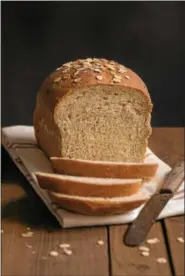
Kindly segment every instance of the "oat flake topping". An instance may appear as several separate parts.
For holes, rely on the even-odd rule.
[[[103,80],[107,73],[112,74],[112,75],[111,79],[112,83],[120,83],[123,77],[123,75],[123,74],[127,72],[126,68],[124,66],[117,63],[113,61],[111,61],[104,59],[92,58],[88,58],[86,59],[79,59],[75,61],[71,61],[64,64],[60,67],[56,69],[56,71],[60,71],[61,74],[64,74],[62,78],[63,81],[67,80],[72,79],[74,83],[81,81],[80,74],[81,72],[86,71],[92,71],[92,72],[97,80]],[[61,76],[57,76],[53,81],[55,83],[59,83],[61,80]],[[127,75],[124,75],[125,78],[127,79],[131,78]]]

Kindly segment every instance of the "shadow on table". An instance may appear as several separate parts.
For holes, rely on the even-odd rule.
[[[61,228],[56,220],[51,214],[46,207],[41,201],[39,198],[34,197],[30,197],[30,195],[28,195],[15,200],[12,200],[7,203],[3,204],[1,209],[2,215],[2,219],[14,221],[19,222],[22,224],[25,224],[28,228],[28,226],[33,229],[44,229],[49,232],[56,231],[54,230],[58,230]]]
[[[3,147],[1,145],[1,181],[3,184],[8,182],[10,181],[14,181],[16,183],[18,181],[21,174],[18,168],[17,168],[12,160],[9,155]]]
[[[3,148],[2,151],[2,186],[10,184],[13,185],[12,192],[16,192],[16,189],[14,189],[14,184],[22,187],[26,194],[20,197],[16,198],[16,194],[13,194],[12,199],[11,201],[11,192],[10,193],[10,200],[2,205],[2,219],[6,219],[15,221],[20,222],[34,229],[45,229],[48,231],[53,231],[61,229],[57,221],[49,211],[38,195],[36,194],[31,186],[15,165],[7,153]],[[3,195],[3,189],[2,191],[2,197]],[[10,186],[10,192],[11,188]]]

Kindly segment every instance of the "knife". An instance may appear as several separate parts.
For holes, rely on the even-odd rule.
[[[146,238],[153,224],[165,206],[168,202],[174,195],[174,193],[178,188],[184,179],[184,161],[179,161],[174,167],[166,177],[162,186],[158,193],[154,194],[149,200],[143,208],[137,217],[130,226],[125,234],[124,243],[129,246],[137,246],[143,242]]]

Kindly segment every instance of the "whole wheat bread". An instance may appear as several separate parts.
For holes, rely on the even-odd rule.
[[[107,178],[111,178],[130,179],[137,178],[141,179],[148,178],[152,178],[155,176],[157,168],[158,168],[158,164],[153,162],[141,163],[132,163],[116,162],[100,161],[96,161],[75,159],[68,159],[64,158],[52,157],[51,161],[53,169],[56,173],[65,174],[76,176],[94,177]]]
[[[81,196],[88,197],[119,197],[128,196],[137,193],[141,185],[141,179],[111,179],[83,177],[79,177],[53,174],[49,173],[41,173],[39,172],[35,174],[37,178],[39,184],[41,188],[55,192],[71,195]]]
[[[59,193],[52,192],[48,192],[53,202],[57,204],[58,206],[68,210],[88,215],[103,215],[118,214],[127,212],[132,210],[140,206],[144,203],[149,199],[149,194],[145,193],[139,191],[138,193],[127,197],[115,197],[111,198],[97,197],[84,197],[67,195]]]
[[[34,125],[36,138],[38,143],[45,153],[49,156],[89,160],[132,162],[143,162],[144,156],[151,131],[150,121],[152,106],[150,97],[144,82],[131,70],[113,61],[109,61],[105,59],[89,59],[73,61],[65,64],[47,77],[42,84],[37,97],[36,107],[34,113]]]

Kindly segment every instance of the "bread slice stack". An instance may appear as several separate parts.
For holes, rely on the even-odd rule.
[[[150,123],[152,107],[151,99],[145,84],[133,71],[115,62],[104,59],[90,58],[67,63],[60,67],[45,79],[38,93],[34,117],[35,136],[40,147],[50,159],[54,170],[54,174],[46,174],[39,172],[35,175],[41,188],[48,190],[53,201],[63,208],[76,212],[91,215],[114,214],[123,213],[138,207],[148,200],[148,195],[143,193],[140,189],[144,179],[150,179],[154,177],[157,169],[157,164],[148,161],[144,161],[151,129]]]
[[[143,179],[150,179],[154,176],[157,169],[157,163],[151,163],[145,164],[140,163],[136,164],[105,162],[101,162],[80,160],[70,160],[59,158],[51,158],[52,163],[55,174],[43,173],[36,173],[37,180],[41,188],[48,190],[53,201],[61,207],[72,211],[89,215],[118,214],[127,212],[140,206],[148,200],[148,194],[143,193],[140,189],[143,181]],[[94,170],[96,166],[98,170]],[[131,178],[132,174],[135,178]]]

